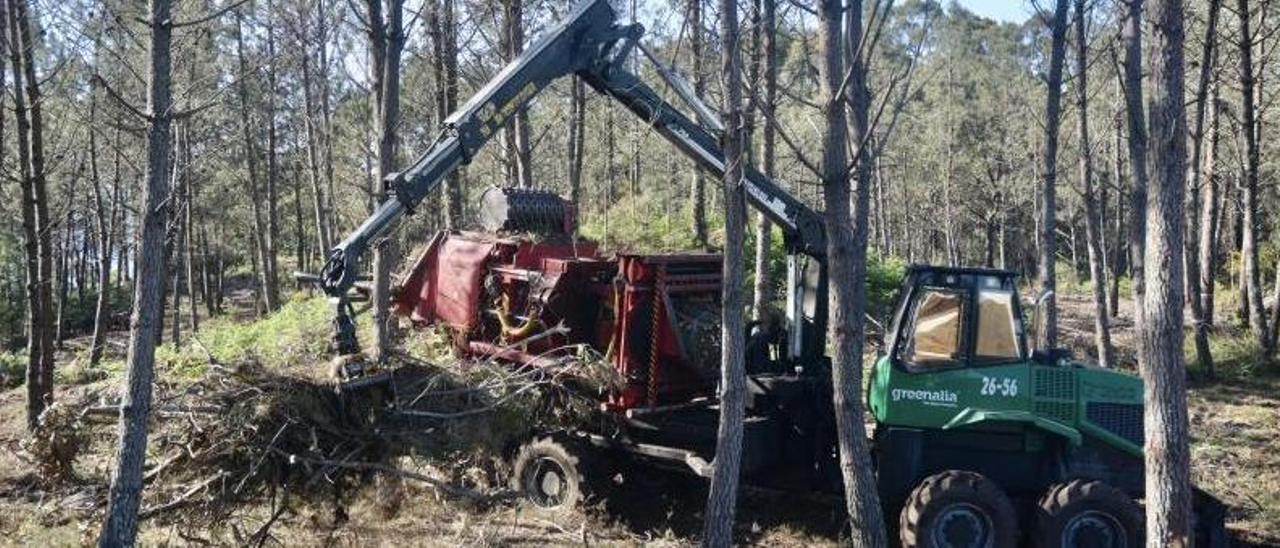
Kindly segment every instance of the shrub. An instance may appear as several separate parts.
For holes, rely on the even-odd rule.
[[[22,385],[24,383],[27,360],[25,354],[14,352],[0,352],[0,388],[6,389]]]
[[[327,358],[331,324],[331,308],[323,296],[308,296],[301,292],[293,295],[279,310],[258,320],[242,323],[231,317],[220,317],[207,321],[194,336],[187,336],[181,346],[163,345],[157,349],[157,361],[170,371],[181,376],[194,377],[203,374],[211,358],[221,363],[257,362],[268,367],[285,367],[302,363],[318,364]]]

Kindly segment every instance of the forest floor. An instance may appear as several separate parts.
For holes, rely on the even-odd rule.
[[[411,481],[394,484],[376,483],[360,491],[341,508],[321,501],[293,504],[272,523],[269,538],[286,545],[410,545],[433,546],[480,545],[691,545],[699,534],[706,491],[703,482],[658,471],[646,471],[606,498],[575,512],[549,513],[509,502],[480,508],[441,497],[433,488]],[[1230,509],[1228,527],[1237,546],[1280,546],[1280,372],[1272,365],[1258,365],[1231,333],[1214,340],[1220,362],[1218,381],[1193,381],[1190,392],[1194,482],[1225,500]],[[0,393],[0,510],[0,545],[75,545],[93,543],[104,509],[115,440],[114,421],[107,416],[88,429],[87,445],[76,463],[74,480],[54,486],[42,485],[20,443],[25,436],[23,390],[17,387]],[[837,545],[843,510],[838,500],[750,491],[744,494],[738,517],[738,538],[742,543],[776,546]],[[140,540],[145,545],[244,545],[274,514],[276,501],[264,500],[218,523],[195,523],[190,516],[160,514],[143,522]],[[1061,299],[1063,340],[1079,355],[1092,355],[1092,306],[1085,294],[1065,294]],[[61,401],[89,401],[118,393],[121,376],[118,366],[108,366],[105,377],[66,372],[56,397]],[[1114,333],[1122,367],[1133,368],[1133,330],[1123,308]],[[83,355],[86,339],[69,340],[59,363],[72,363]],[[123,332],[112,334],[108,360],[121,360],[124,349]],[[162,367],[160,383],[183,381],[181,367]],[[405,457],[397,465],[417,471],[422,465]],[[165,502],[147,499],[145,506]]]

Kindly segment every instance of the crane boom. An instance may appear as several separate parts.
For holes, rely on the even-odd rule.
[[[705,123],[700,123],[681,112],[636,75],[625,69],[624,62],[639,44],[644,28],[637,24],[620,24],[607,0],[585,0],[574,7],[566,18],[549,30],[442,123],[443,129],[433,144],[403,171],[389,175],[383,183],[390,196],[348,237],[332,249],[319,281],[326,293],[339,299],[335,338],[340,354],[355,349],[354,326],[346,312],[345,296],[355,280],[359,259],[373,240],[384,234],[397,219],[412,211],[458,167],[468,162],[522,106],[558,78],[576,74],[595,90],[618,101],[702,167],[719,176],[725,172],[725,158],[715,135],[721,131],[708,110],[671,71],[645,50],[658,69],[658,73]],[[791,354],[820,353],[826,316],[823,300],[813,298],[825,292],[825,232],[821,216],[754,168],[743,166],[746,201],[781,228],[790,258],[788,280],[788,319],[799,322],[802,315],[817,332],[801,337],[796,329],[790,347]],[[794,259],[798,253],[815,259],[816,268],[805,267]]]

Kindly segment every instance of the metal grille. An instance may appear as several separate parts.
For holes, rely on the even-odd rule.
[[[1036,401],[1034,404],[1034,410],[1036,414],[1055,419],[1063,422],[1070,423],[1074,422],[1075,416],[1075,403],[1044,401]]]
[[[1075,376],[1073,370],[1044,367],[1033,367],[1032,379],[1033,391],[1033,409],[1036,414],[1067,423],[1074,423],[1076,416],[1076,389]]]
[[[1086,417],[1089,422],[1117,436],[1140,446],[1144,444],[1143,415],[1143,407],[1139,404],[1130,404],[1095,402],[1091,402],[1086,405]]]
[[[1033,370],[1034,398],[1075,401],[1075,376],[1073,370],[1045,367],[1034,367]]]

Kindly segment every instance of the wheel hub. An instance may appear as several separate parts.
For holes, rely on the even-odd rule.
[[[1124,530],[1115,518],[1105,513],[1096,511],[1088,511],[1080,514],[1072,518],[1063,529],[1062,536],[1062,546],[1070,547],[1126,548],[1127,544]]]
[[[932,534],[934,546],[953,548],[981,548],[991,546],[993,537],[993,528],[989,516],[979,508],[970,504],[955,504],[944,509],[940,514]]]
[[[554,460],[546,457],[538,459],[526,481],[531,500],[538,506],[550,508],[563,504],[563,496],[566,489],[566,473],[560,465]]]

